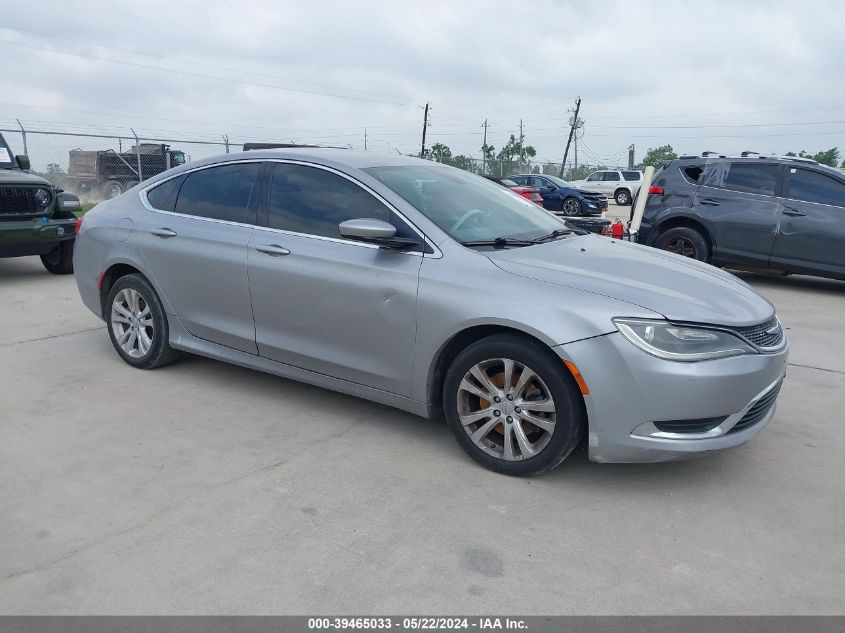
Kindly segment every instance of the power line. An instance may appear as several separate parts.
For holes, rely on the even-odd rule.
[[[18,27],[3,27],[7,29],[39,36],[57,39],[103,48],[180,63],[194,65],[202,67],[245,75],[275,79],[288,82],[327,88],[331,89],[388,97],[392,99],[401,99],[398,96],[322,83],[293,79],[287,77],[232,68],[181,58],[176,58],[141,50],[126,48],[89,40],[85,40],[66,36],[46,33]]]
[[[421,107],[416,104],[397,102],[350,95],[340,95],[323,92],[248,81],[181,70],[103,57],[77,52],[58,50],[20,42],[13,42],[3,39],[1,41],[7,44],[24,47],[49,53],[87,58],[112,63],[181,75],[210,79],[236,84],[262,87],[290,92],[317,95],[327,97],[409,107]]]

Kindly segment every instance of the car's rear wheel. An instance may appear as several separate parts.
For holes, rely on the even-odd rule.
[[[40,256],[42,262],[47,271],[53,274],[69,274],[73,273],[73,240],[60,242],[57,246],[47,253]]]
[[[563,202],[561,207],[561,211],[563,215],[568,216],[576,216],[581,214],[581,204],[576,198],[572,197],[567,197]]]
[[[655,246],[660,249],[704,262],[708,262],[710,257],[710,247],[704,235],[699,231],[690,227],[675,227],[661,233],[656,242]]]
[[[616,191],[614,196],[616,204],[620,206],[626,206],[631,204],[631,196],[630,192],[626,189],[621,189]]]
[[[444,385],[444,411],[447,422],[462,448],[475,460],[486,468],[509,475],[525,476],[538,474],[553,468],[565,459],[576,446],[587,423],[581,396],[564,365],[552,352],[536,341],[515,335],[495,335],[476,342],[459,354],[448,370]]]
[[[136,368],[151,369],[171,363],[178,357],[178,353],[169,346],[168,323],[161,303],[155,291],[146,279],[136,273],[119,278],[111,289],[108,296],[106,317],[110,338],[117,352],[124,361]]]

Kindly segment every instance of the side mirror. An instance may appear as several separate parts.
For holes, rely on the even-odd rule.
[[[552,184],[548,184],[546,187],[549,192],[552,192],[556,190],[557,188],[557,186]]]
[[[62,192],[58,194],[58,205],[60,210],[72,213],[81,210],[81,203],[79,198],[74,194],[66,192]]]
[[[386,249],[395,250],[405,250],[418,245],[417,241],[411,239],[396,237],[396,228],[389,223],[381,220],[368,218],[361,218],[341,222],[338,227],[341,236],[354,240],[378,245]]]
[[[17,162],[20,169],[25,171],[29,171],[31,167],[31,163],[27,155],[16,155],[15,158]]]

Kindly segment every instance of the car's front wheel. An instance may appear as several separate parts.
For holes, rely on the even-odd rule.
[[[179,354],[169,346],[168,323],[161,303],[155,291],[145,278],[137,274],[131,274],[119,278],[108,294],[106,316],[110,338],[115,349],[123,360],[134,367],[144,369],[152,369],[173,362]]]
[[[505,474],[523,476],[539,474],[556,466],[565,459],[576,446],[586,425],[586,416],[581,395],[564,365],[552,352],[536,341],[515,335],[495,335],[481,340],[467,347],[453,362],[447,373],[444,385],[443,406],[447,422],[462,448],[475,460],[486,468]]]
[[[46,270],[53,274],[69,274],[73,273],[73,241],[63,241],[47,253],[39,256]]]
[[[576,198],[572,197],[567,197],[563,202],[561,208],[562,214],[566,216],[576,216],[581,214],[581,204]]]

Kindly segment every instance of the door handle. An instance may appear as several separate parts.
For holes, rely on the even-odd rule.
[[[788,208],[784,208],[783,213],[788,216],[795,217],[802,217],[808,215],[804,212],[796,209],[786,207]]]
[[[150,233],[159,237],[164,238],[168,238],[177,236],[176,232],[168,228],[155,228],[150,230]]]
[[[290,250],[276,244],[269,245],[259,245],[255,246],[255,250],[259,252],[273,256],[284,256],[290,254]]]
[[[720,204],[719,202],[711,199],[700,199],[700,204],[708,206],[719,206]]]

